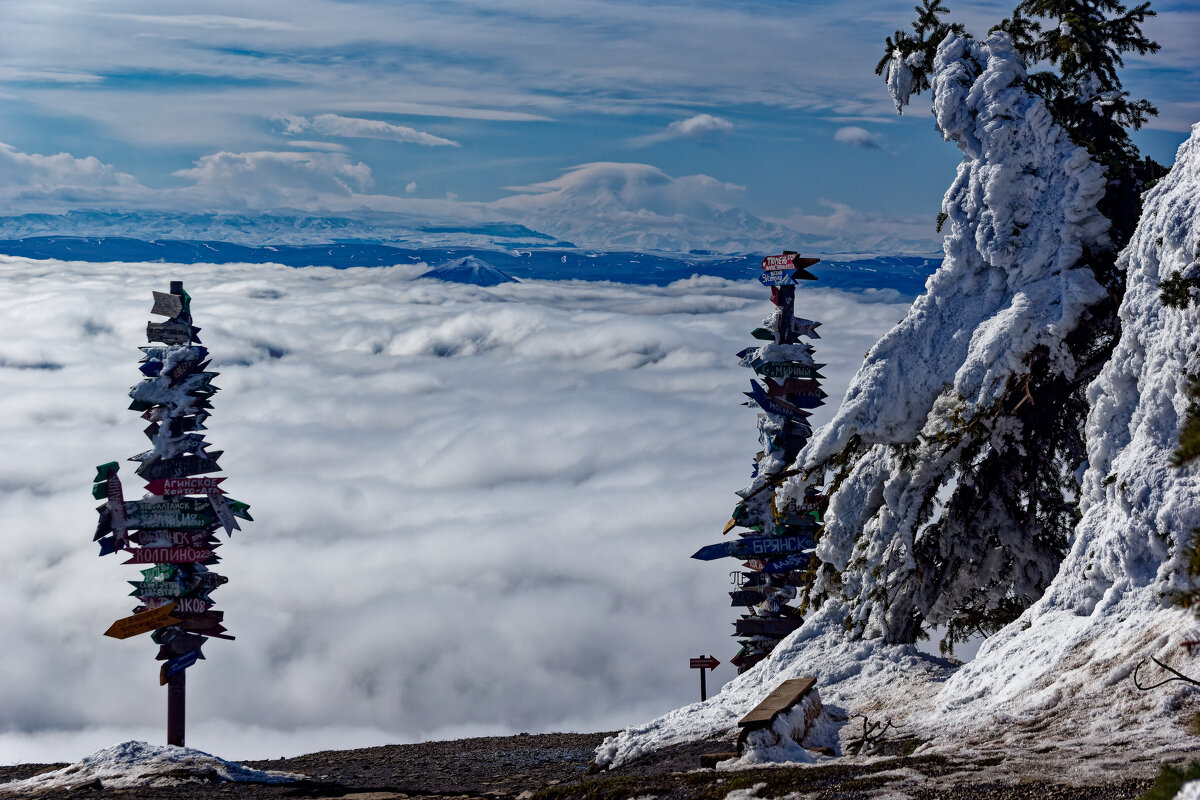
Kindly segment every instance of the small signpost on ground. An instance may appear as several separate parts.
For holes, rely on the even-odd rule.
[[[716,659],[710,655],[690,659],[689,668],[700,670],[700,680],[701,702],[707,700],[706,677],[706,670],[714,669],[721,663]]]
[[[129,581],[139,603],[132,616],[115,621],[105,635],[123,639],[147,632],[159,647],[160,683],[167,686],[167,744],[185,745],[185,671],[204,656],[200,648],[209,637],[234,639],[224,631],[222,612],[213,610],[209,593],[228,581],[206,567],[218,562],[216,531],[222,528],[229,534],[240,528],[235,518],[251,520],[247,505],[227,497],[220,486],[225,477],[196,477],[221,470],[217,462],[222,451],[207,451],[203,433],[212,395],[219,390],[210,383],[218,373],[204,371],[209,357],[192,324],[190,298],[179,281],[172,281],[169,293],[155,292],[152,313],[168,317],[168,322],[147,324],[147,339],[167,346],[144,346],[141,373],[146,377],[130,390],[131,408],[151,423],[144,431],[154,447],[128,460],[140,462],[135,474],[147,483],[147,493],[141,500],[125,501],[115,461],[98,467],[92,494],[106,502],[97,509],[100,517],[95,536],[102,556],[119,551],[130,557],[124,564],[144,565],[141,581]]]

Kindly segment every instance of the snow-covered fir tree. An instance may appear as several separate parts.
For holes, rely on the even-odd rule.
[[[1115,261],[1140,212],[1140,194],[1155,165],[1141,160],[1127,134],[1154,111],[1148,102],[1127,98],[1117,75],[1123,53],[1158,49],[1141,35],[1140,24],[1151,12],[1145,4],[1131,11],[1107,0],[1023,2],[981,42],[942,18],[947,12],[939,0],[924,0],[911,34],[897,30],[879,67],[899,110],[924,89],[932,90],[936,128],[964,154],[956,178],[944,199],[941,217],[946,259],[906,318],[871,350],[836,417],[798,458],[809,478],[793,480],[782,500],[832,471],[831,508],[806,597],[810,606],[841,596],[851,634],[909,643],[932,625],[947,626],[944,649],[979,632],[995,632],[1041,596],[1066,552],[1069,533],[1078,520],[1078,476],[1085,461],[1086,388],[1107,360],[1119,335],[1116,313],[1125,285]],[[1040,63],[1056,70],[1030,73],[1026,65]]]

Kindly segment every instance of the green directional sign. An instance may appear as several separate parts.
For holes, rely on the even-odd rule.
[[[134,588],[130,595],[140,597],[153,597],[180,598],[192,591],[176,581],[170,580],[163,581],[128,581]]]
[[[179,572],[177,568],[171,565],[161,564],[141,571],[144,581],[166,581],[174,579]]]
[[[217,521],[207,498],[182,498],[157,502],[134,501],[125,503],[125,509],[129,527],[136,528],[189,529],[207,527]]]

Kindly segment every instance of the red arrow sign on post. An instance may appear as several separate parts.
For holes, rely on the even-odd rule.
[[[706,676],[706,670],[715,668],[720,662],[710,655],[696,658],[691,658],[689,664],[690,668],[700,669],[700,677],[701,699],[702,702],[707,699]]]

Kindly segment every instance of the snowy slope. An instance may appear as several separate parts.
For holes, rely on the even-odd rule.
[[[1199,125],[1179,151],[1177,167],[1149,194],[1143,221],[1120,261],[1128,271],[1128,292],[1121,307],[1122,339],[1113,357],[1091,389],[1083,511],[1070,552],[1045,596],[1016,621],[985,643],[976,659],[956,670],[905,645],[884,645],[880,639],[848,640],[844,632],[845,604],[831,600],[778,648],[770,660],[732,682],[716,697],[616,735],[597,751],[600,764],[617,764],[659,746],[721,733],[783,679],[815,674],[826,703],[896,721],[934,750],[997,751],[1012,759],[1023,758],[1049,739],[1062,755],[1072,750],[1088,770],[1152,770],[1154,761],[1193,747],[1180,721],[1195,704],[1180,682],[1143,694],[1129,678],[1138,662],[1151,655],[1195,674],[1200,668],[1178,645],[1196,632],[1192,617],[1168,605],[1167,596],[1185,585],[1182,553],[1200,521],[1200,468],[1175,469],[1168,466],[1186,404],[1184,372],[1200,372],[1200,311],[1163,308],[1157,282],[1200,257],[1200,130]],[[1070,311],[1096,292],[1088,277],[1054,270],[1071,262],[1078,245],[1101,232],[1098,221],[1081,214],[1084,193],[1098,191],[1087,165],[1065,150],[1064,175],[1033,178],[1002,159],[988,170],[973,169],[970,148],[991,154],[1002,141],[988,139],[1016,109],[1009,103],[986,130],[953,126],[967,118],[950,103],[934,101],[940,126],[956,132],[967,156],[945,203],[955,225],[947,239],[947,263],[904,323],[882,339],[848,392],[843,410],[810,444],[810,454],[833,452],[853,430],[884,441],[895,430],[921,423],[945,381],[979,402],[986,402],[1013,365],[1010,358],[1058,324],[1070,324]],[[988,41],[988,69],[974,86],[955,87],[945,69],[940,99],[955,91],[969,105],[978,86],[1003,101],[1008,62],[1003,40]],[[903,359],[904,350],[931,328],[942,332],[941,345],[969,356],[957,372],[941,374],[939,354],[921,351],[915,359]],[[992,201],[1000,197],[1012,212],[1025,203],[1029,236],[1007,241]],[[851,530],[843,520],[840,540],[827,546],[826,558],[845,557]],[[862,517],[850,502],[830,508],[830,516]],[[997,179],[990,191],[970,188],[991,175]],[[1035,264],[1052,275],[1038,281],[1027,270]],[[946,42],[941,57],[965,43]]]

